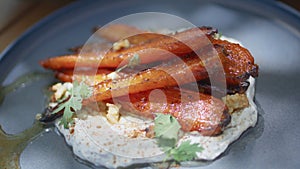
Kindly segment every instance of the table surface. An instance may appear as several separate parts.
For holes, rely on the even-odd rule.
[[[73,2],[75,0],[42,0],[44,1],[38,0],[1,0],[0,3],[0,53],[11,43],[32,25],[51,13],[52,12],[68,4]],[[285,3],[289,5],[298,10],[300,10],[300,1],[294,0],[281,0]]]
[[[0,53],[11,43],[23,33],[31,26],[52,12],[70,3],[75,0],[42,0],[44,1],[38,0],[1,0],[0,3]]]

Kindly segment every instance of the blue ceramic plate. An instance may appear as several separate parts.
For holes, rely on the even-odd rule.
[[[56,12],[42,20],[30,29],[4,51],[0,56],[0,81],[2,85],[8,84],[18,77],[29,72],[38,71],[43,71],[37,62],[44,58],[68,53],[67,49],[84,43],[91,34],[91,29],[97,25],[103,25],[122,16],[138,12],[163,12],[173,14],[184,18],[196,25],[208,25],[216,27],[224,34],[240,40],[252,53],[260,67],[260,73],[257,83],[256,101],[261,106],[259,126],[247,132],[236,142],[230,148],[220,159],[202,167],[206,169],[227,168],[271,168],[275,169],[288,168],[299,168],[300,164],[300,141],[300,112],[300,89],[298,85],[300,81],[300,14],[284,5],[274,1],[240,1],[236,0],[228,1],[219,0],[209,1],[196,0],[186,1],[179,1],[131,0],[129,1],[78,1]],[[41,113],[45,105],[44,91],[53,80],[52,78],[45,78],[37,83],[33,83],[8,94],[0,107],[0,123],[8,133],[17,133],[31,126],[36,113]],[[65,143],[63,138],[54,132],[48,132],[30,144],[21,155],[21,163],[22,169],[51,169],[55,168],[64,169],[81,169],[89,167],[75,160],[71,150]]]

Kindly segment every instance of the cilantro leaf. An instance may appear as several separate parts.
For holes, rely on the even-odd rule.
[[[191,141],[189,140],[181,143],[180,146],[175,148],[171,150],[170,154],[173,156],[174,160],[178,162],[187,161],[193,160],[196,156],[196,153],[199,152],[203,151],[203,148],[197,143],[191,144]]]
[[[157,141],[159,147],[165,152],[167,156],[166,158],[173,157],[174,160],[179,163],[183,161],[188,161],[193,159],[197,156],[196,152],[200,152],[204,149],[197,143],[191,144],[191,141],[186,141],[182,142],[179,146],[176,146],[178,141],[178,134],[181,127],[176,118],[170,115],[164,114],[157,114],[157,115],[154,122],[154,127],[155,137]]]
[[[115,71],[115,72],[119,72],[124,69],[128,67],[131,68],[132,68],[140,64],[140,58],[138,54],[134,54],[130,59],[128,63],[128,64],[125,65],[121,67],[116,70]]]
[[[219,39],[223,36],[221,32],[217,33],[216,33],[213,35],[215,39]]]
[[[157,142],[159,146],[164,152],[168,152],[173,149],[176,144],[177,141],[174,139],[168,139],[161,137],[155,139],[157,139]]]
[[[61,123],[59,124],[64,126],[64,128],[68,128],[70,123],[74,122],[73,121],[74,112],[72,111],[70,106],[68,104],[64,109],[64,113],[62,118],[60,122]]]
[[[140,59],[139,55],[135,53],[133,56],[133,57],[130,58],[128,65],[128,67],[132,68],[140,64]]]
[[[84,83],[82,82],[80,83],[76,81],[74,81],[73,84],[72,92],[74,93],[71,93],[75,96],[79,96],[84,99],[85,99],[91,96],[92,95],[92,91],[90,87]]]
[[[92,95],[92,89],[84,83],[82,82],[80,83],[76,81],[74,81],[73,84],[73,86],[70,92],[72,94],[68,98],[61,103],[59,105],[52,113],[53,114],[57,113],[62,110],[63,110],[63,116],[60,122],[60,124],[64,124],[64,128],[68,128],[68,125],[73,122],[73,118],[75,115],[76,111],[77,111],[81,110],[82,106],[82,101]]]
[[[74,95],[70,98],[68,106],[73,108],[75,112],[76,111],[81,110],[82,106],[82,99],[83,101],[82,97]]]
[[[165,139],[174,139],[177,143],[179,129],[181,128],[181,127],[177,120],[173,116],[166,114],[157,114],[157,116],[155,119],[155,125],[154,130],[156,138],[157,137],[161,137]]]

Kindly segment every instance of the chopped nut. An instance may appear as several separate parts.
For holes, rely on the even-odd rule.
[[[111,104],[107,103],[106,106],[107,104],[108,109],[106,117],[109,122],[113,124],[115,124],[119,122],[120,116],[120,112],[119,114],[120,107],[119,105]]]
[[[113,46],[113,50],[116,51],[121,50],[121,49],[130,47],[130,42],[126,39],[119,41],[114,43]]]
[[[63,85],[60,83],[58,83],[56,84],[51,87],[52,91],[56,92],[54,94],[54,100],[56,101],[63,97],[64,94],[67,90],[67,88]]]
[[[239,93],[232,95],[228,95],[222,98],[223,102],[225,103],[229,110],[230,115],[231,114],[235,112],[233,111],[239,110],[245,108],[249,106],[249,103],[246,95],[244,94],[237,94]]]
[[[128,136],[132,138],[137,138],[139,136],[140,132],[136,130],[135,130],[131,133],[132,135]]]
[[[36,120],[40,120],[42,116],[39,112],[38,114],[36,114],[35,118]]]
[[[64,88],[65,86],[67,90],[71,90],[73,88],[73,84],[69,82],[67,82],[63,84]]]
[[[146,137],[150,138],[154,138],[155,135],[154,130],[154,126],[153,125],[149,126],[149,127],[145,129],[146,133]]]
[[[117,72],[113,72],[111,73],[110,73],[106,76],[109,78],[113,80],[119,78],[120,78],[120,77]]]
[[[54,101],[56,101],[64,97],[64,96],[68,96],[70,93],[69,94],[68,90],[71,90],[72,86],[73,86],[72,83],[66,82],[68,83],[61,84],[63,83],[58,83],[52,86],[51,89],[51,90],[55,92],[53,96],[54,96]]]
[[[53,91],[57,91],[62,85],[62,83],[58,83],[56,84],[51,87],[52,92]]]
[[[51,102],[47,105],[52,108],[53,108],[59,104],[57,103]]]

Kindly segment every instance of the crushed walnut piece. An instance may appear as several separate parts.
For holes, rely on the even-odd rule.
[[[230,115],[231,114],[235,112],[233,111],[239,110],[245,108],[249,106],[249,104],[246,94],[240,94],[239,93],[232,95],[228,95],[222,98],[223,102],[225,103],[229,110]]]
[[[154,130],[154,125],[151,125],[145,129],[146,135],[146,137],[150,138],[154,138],[155,135]]]
[[[121,106],[119,105],[107,103],[106,105],[108,108],[108,110],[106,116],[107,120],[112,124],[115,124],[119,122],[120,116],[119,109],[120,111]]]
[[[123,49],[131,47],[130,46],[130,42],[126,39],[122,40],[121,40],[117,42],[113,43],[113,48],[112,46],[113,50],[113,51],[117,51]]]
[[[66,92],[71,89],[73,85],[71,85],[73,84],[68,82],[66,83],[58,83],[52,86],[51,89],[54,93],[53,98],[54,96],[53,101],[58,101],[58,100],[63,98],[65,96],[69,94],[69,93]]]

